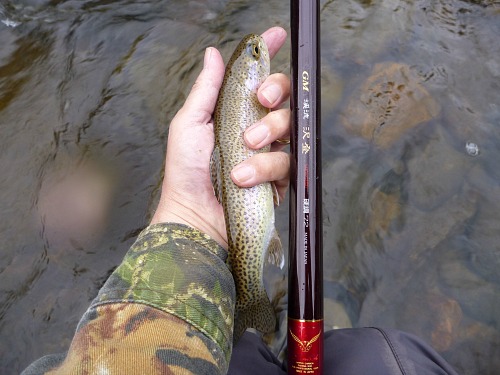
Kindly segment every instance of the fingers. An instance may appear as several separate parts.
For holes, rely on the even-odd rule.
[[[284,74],[280,73],[276,73],[269,76],[259,88],[257,95],[259,100],[261,104],[268,108],[274,109],[280,106],[287,101],[290,95],[290,81],[288,77]]]
[[[252,149],[259,149],[274,142],[278,139],[288,139],[290,136],[290,110],[286,109],[282,109],[268,113],[263,119],[262,119],[247,129],[244,134],[245,143]]]
[[[218,93],[222,84],[224,73],[224,63],[219,51],[216,48],[210,47],[205,50],[204,66],[191,90],[191,91],[182,108],[179,112],[179,115],[188,117],[185,122],[187,124],[207,124],[211,119],[212,115],[217,99]]]
[[[287,33],[283,28],[279,27],[273,27],[262,33],[262,37],[267,45],[271,60],[284,43],[287,37]]]
[[[244,136],[247,146],[253,149],[259,149],[274,142],[278,139],[289,139],[291,110],[285,108],[272,111],[259,121],[246,130]],[[269,108],[275,108],[281,106],[284,102],[288,100],[290,93],[290,81],[286,75],[280,73],[269,76],[258,91],[259,102]],[[273,145],[273,151],[281,150],[285,145]],[[275,95],[271,99],[270,95]]]
[[[265,182],[275,181],[278,182],[277,186],[287,186],[288,184],[290,160],[289,155],[283,152],[270,152],[257,154],[246,160],[235,167],[231,173],[231,177],[236,184],[241,187],[251,187],[259,184]]]

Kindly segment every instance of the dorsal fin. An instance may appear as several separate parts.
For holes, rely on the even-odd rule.
[[[210,162],[210,168],[211,180],[215,195],[220,204],[222,201],[222,183],[220,163],[220,154],[219,147],[215,145]]]

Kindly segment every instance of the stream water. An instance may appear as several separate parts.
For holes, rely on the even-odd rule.
[[[462,374],[500,374],[500,149],[500,2],[495,0],[411,0],[339,1],[321,1],[322,53],[322,120],[324,228],[325,315],[328,328],[373,325],[398,328],[415,333],[431,343]],[[158,198],[169,122],[180,107],[201,67],[205,47],[218,46],[226,60],[243,35],[279,25],[289,30],[289,5],[287,1],[171,0],[93,0],[0,0],[0,261],[0,374],[15,374],[44,354],[66,351],[81,314],[149,220]],[[274,59],[272,71],[289,73],[289,42]],[[277,209],[278,230],[287,246],[287,204]]]

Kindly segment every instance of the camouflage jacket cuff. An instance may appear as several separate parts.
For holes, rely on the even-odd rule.
[[[128,302],[145,304],[174,315],[187,322],[206,335],[223,350],[227,361],[232,351],[232,339],[235,293],[234,281],[225,261],[228,253],[207,235],[193,228],[179,224],[167,223],[151,225],[144,230],[127,253],[123,261],[110,277],[100,291],[93,303],[93,307],[107,303]]]

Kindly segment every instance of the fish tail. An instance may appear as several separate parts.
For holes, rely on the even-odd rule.
[[[247,328],[254,328],[263,333],[270,333],[276,330],[276,315],[273,307],[264,289],[262,291],[259,300],[255,303],[243,309],[237,309],[235,313],[235,322],[233,334],[233,346],[239,340]]]

